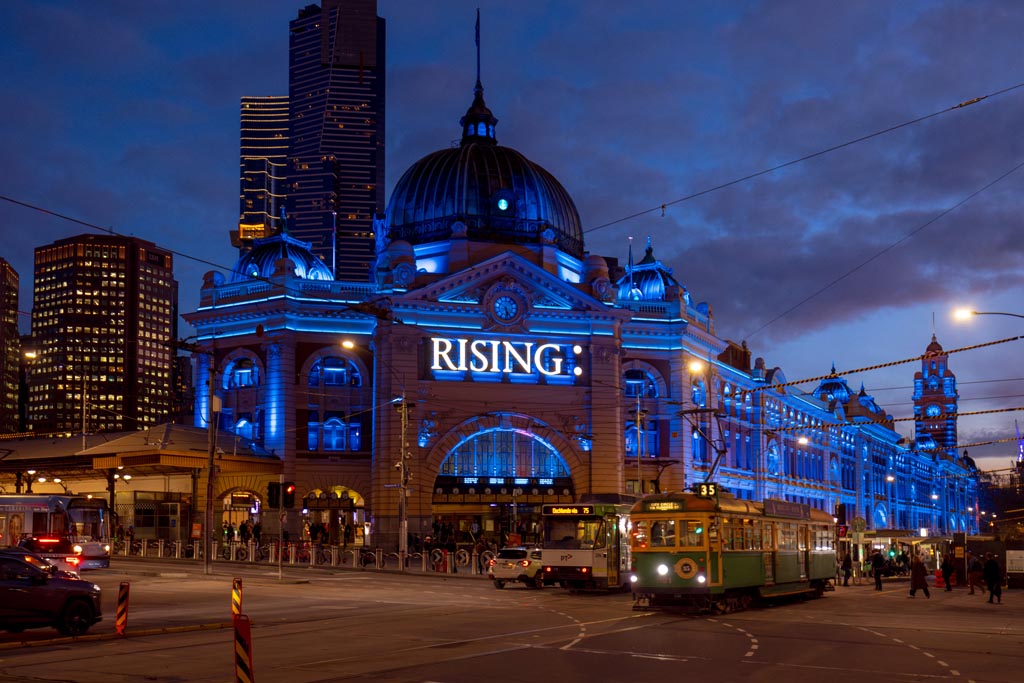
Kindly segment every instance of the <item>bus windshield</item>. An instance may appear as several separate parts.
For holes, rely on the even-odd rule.
[[[606,544],[605,522],[603,518],[580,518],[550,517],[545,519],[543,547],[559,549],[586,549],[603,548]]]

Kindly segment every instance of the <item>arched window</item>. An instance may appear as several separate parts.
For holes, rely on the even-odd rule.
[[[650,374],[643,370],[634,368],[625,371],[623,378],[624,395],[628,398],[658,398],[658,389],[656,381]]]
[[[232,362],[224,376],[224,389],[233,389],[258,386],[259,381],[258,369],[252,359],[248,358],[241,358]]]
[[[507,428],[492,428],[472,435],[461,442],[446,456],[440,467],[439,474],[453,476],[511,477],[569,477],[569,472],[565,462],[557,451],[550,443],[534,434]]]
[[[707,396],[706,387],[703,380],[697,380],[692,383],[691,393],[692,401],[696,407],[705,407]]]
[[[339,357],[325,357],[316,361],[310,371],[307,384],[311,387],[323,386],[328,387],[347,386],[362,387],[362,378],[358,368],[347,359]]]

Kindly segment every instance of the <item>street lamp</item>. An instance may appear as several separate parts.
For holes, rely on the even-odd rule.
[[[976,311],[966,308],[959,308],[954,311],[954,318],[963,321],[967,320],[974,316],[983,315],[999,315],[1020,318],[1024,318],[1024,315],[1020,314],[1005,312],[988,312]]]

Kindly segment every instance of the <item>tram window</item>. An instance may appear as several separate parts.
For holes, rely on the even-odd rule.
[[[678,524],[679,538],[679,545],[685,547],[704,547],[704,522],[695,520],[680,520]]]
[[[774,524],[770,522],[764,522],[762,528],[762,542],[761,546],[763,550],[771,551],[775,549],[776,547],[774,539]]]
[[[634,520],[633,529],[631,539],[631,548],[636,549],[645,549],[648,545],[648,520]]]
[[[651,528],[651,546],[675,546],[675,520],[660,520],[654,522]]]
[[[797,529],[796,525],[789,523],[778,523],[778,550],[798,550]]]
[[[745,545],[746,549],[751,550],[762,550],[762,544],[761,525],[759,521],[749,519],[744,521]]]

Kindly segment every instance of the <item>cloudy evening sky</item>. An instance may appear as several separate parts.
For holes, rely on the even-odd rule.
[[[1014,1],[723,1],[481,0],[484,98],[498,119],[498,139],[551,171],[573,196],[583,220],[587,250],[626,261],[629,236],[641,253],[646,239],[697,301],[710,302],[719,336],[742,342],[794,380],[911,358],[923,353],[934,332],[947,351],[1024,334],[1024,319],[989,315],[962,324],[950,319],[954,307],[1024,314],[1024,86],[1024,6]],[[8,0],[0,4],[1,95],[0,195],[175,249],[182,311],[195,309],[203,272],[230,269],[237,255],[227,237],[238,218],[239,99],[245,95],[287,95],[288,23],[306,3],[301,0],[134,1]],[[387,193],[409,164],[459,138],[458,120],[471,102],[475,67],[473,31],[477,2],[379,0],[379,14],[387,20]],[[1024,405],[1024,340],[952,354],[949,365],[958,377],[962,411],[1002,411]],[[21,309],[31,310],[32,249],[88,229],[7,201],[0,201],[1,253],[21,274]],[[985,469],[1005,468],[1017,454],[1013,411],[960,418],[960,441]],[[914,362],[846,376],[855,391],[862,383],[894,417],[910,416]],[[738,183],[734,181],[868,136],[864,140]]]

